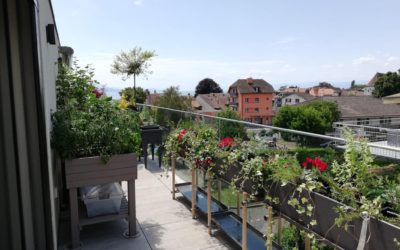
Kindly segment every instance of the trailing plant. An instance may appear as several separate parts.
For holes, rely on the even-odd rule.
[[[195,129],[192,139],[192,146],[190,149],[189,159],[190,159],[194,167],[201,168],[208,171],[211,171],[211,173],[216,174],[215,170],[217,157],[217,153],[219,149],[218,144],[218,138],[216,130],[214,128],[206,126],[200,126]]]
[[[385,179],[381,176],[374,174],[370,170],[374,168],[372,155],[366,140],[361,139],[357,142],[349,129],[345,129],[346,147],[344,154],[344,162],[340,164],[336,162],[333,163],[331,171],[334,183],[331,187],[332,191],[331,195],[339,201],[343,202],[347,206],[342,206],[338,208],[339,217],[336,219],[336,223],[341,226],[347,227],[348,222],[359,216],[364,211],[368,212],[370,216],[379,217],[381,216],[380,212],[384,198],[384,190],[381,188],[385,186]],[[350,210],[348,206],[352,207]]]

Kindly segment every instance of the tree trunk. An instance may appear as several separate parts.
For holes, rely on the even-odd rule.
[[[134,94],[133,99],[134,97],[134,101],[136,104],[136,74],[133,75],[134,79]]]

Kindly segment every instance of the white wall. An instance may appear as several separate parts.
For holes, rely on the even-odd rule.
[[[52,197],[51,202],[52,200],[51,206],[53,231],[54,247],[57,250],[58,213],[58,209],[56,209],[56,203],[58,203],[58,192],[55,183],[56,178],[54,168],[55,167],[54,160],[54,154],[50,144],[51,137],[50,132],[52,127],[51,122],[51,113],[55,111],[56,107],[56,98],[55,81],[57,77],[58,69],[57,63],[59,55],[58,48],[59,50],[60,42],[58,39],[58,35],[56,33],[56,45],[48,44],[46,34],[46,26],[49,24],[55,24],[52,10],[50,0],[38,0],[39,17],[38,19],[40,55],[41,75],[41,81],[42,93],[44,104],[46,124],[48,165],[50,185],[50,192]]]

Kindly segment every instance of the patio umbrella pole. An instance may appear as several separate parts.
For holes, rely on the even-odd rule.
[[[247,193],[245,192],[243,192],[242,209],[242,223],[242,250],[247,250]]]
[[[208,231],[209,235],[212,235],[211,217],[211,183],[212,185],[211,175],[209,171],[207,171],[208,176],[207,187],[207,202],[208,220]]]

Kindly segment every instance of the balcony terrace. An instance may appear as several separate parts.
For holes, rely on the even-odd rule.
[[[138,178],[136,182],[136,194],[137,226],[139,234],[136,238],[128,239],[123,236],[128,224],[125,220],[108,222],[82,227],[81,234],[82,249],[93,250],[109,249],[120,250],[136,249],[140,250],[163,249],[169,250],[188,249],[216,249],[221,250],[234,248],[224,239],[221,234],[216,233],[214,237],[210,237],[207,232],[205,223],[200,220],[193,220],[190,211],[187,206],[177,194],[177,201],[171,198],[171,177],[167,178],[165,170],[159,168],[157,157],[153,162],[149,156],[148,163],[148,168],[146,169],[143,162],[139,163],[138,170]],[[69,222],[65,221],[61,228],[59,246],[60,249],[66,249],[70,241],[69,237]],[[177,184],[184,181],[177,175]],[[124,191],[127,192],[127,186],[124,181],[123,186]]]

